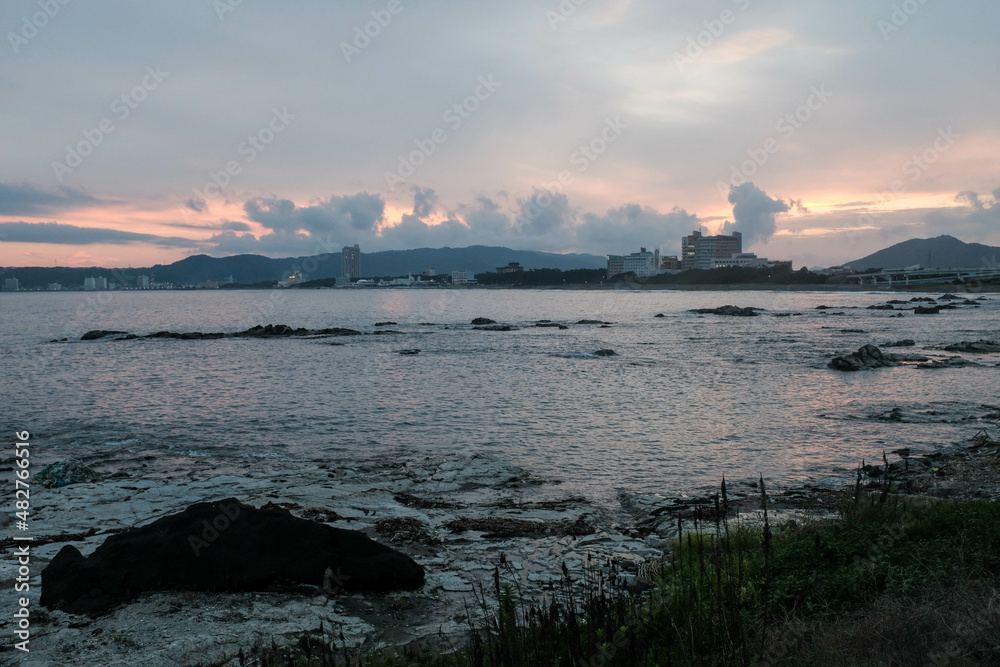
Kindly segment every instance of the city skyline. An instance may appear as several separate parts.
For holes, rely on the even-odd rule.
[[[679,255],[682,235],[744,233],[745,250],[810,266],[832,266],[911,238],[952,234],[966,241],[1000,245],[1000,179],[991,163],[1000,143],[996,121],[998,50],[993,34],[1000,8],[973,3],[853,2],[805,8],[785,2],[722,1],[709,5],[667,9],[649,1],[513,3],[488,7],[396,0],[332,7],[311,4],[294,13],[248,2],[180,2],[161,7],[120,3],[95,6],[17,0],[6,11],[0,60],[9,135],[0,162],[0,266],[118,266],[169,263],[193,254],[295,256],[334,252],[357,243],[374,250],[488,245],[556,252],[616,253],[644,246]]]

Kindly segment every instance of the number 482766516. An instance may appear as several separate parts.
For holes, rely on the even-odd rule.
[[[29,432],[24,431],[15,433],[17,440],[15,444],[16,481],[15,499],[16,517],[22,522],[26,522],[30,505],[30,497],[29,467]]]

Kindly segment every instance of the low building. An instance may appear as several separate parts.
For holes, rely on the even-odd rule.
[[[3,286],[3,291],[10,291],[12,292],[21,290],[20,289],[19,279],[15,278],[5,278]]]
[[[510,274],[514,273],[523,272],[524,268],[520,264],[519,262],[510,262],[507,266],[503,267],[497,267],[496,272],[498,274]]]
[[[677,256],[661,256],[660,265],[661,271],[677,271],[681,269],[681,263]]]
[[[84,284],[84,290],[89,291],[102,291],[108,289],[108,283],[106,277],[90,277],[85,279]]]
[[[475,285],[479,282],[474,278],[469,278],[469,271],[453,271],[451,275],[452,279],[452,285]]]
[[[637,277],[650,277],[660,273],[660,255],[658,249],[650,252],[643,246],[638,253],[633,253],[629,255],[609,255],[607,265],[607,279],[623,273],[632,273]]]

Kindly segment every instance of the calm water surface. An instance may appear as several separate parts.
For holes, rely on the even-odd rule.
[[[934,370],[903,367],[851,374],[828,370],[827,358],[871,344],[912,337],[917,347],[999,337],[1000,297],[983,302],[982,308],[899,318],[863,307],[894,297],[884,294],[515,290],[399,290],[2,294],[0,298],[0,399],[4,432],[28,428],[35,436],[40,463],[82,455],[110,467],[145,463],[148,475],[165,475],[192,465],[231,469],[267,458],[295,463],[479,452],[502,458],[593,499],[612,499],[617,491],[694,492],[726,479],[747,481],[761,473],[779,487],[799,482],[842,480],[861,458],[879,458],[883,448],[935,449],[974,435],[987,406],[999,404],[1000,355],[986,355],[980,367]],[[78,341],[88,329],[117,329],[142,334],[157,331],[233,331],[268,322],[312,328],[339,326],[374,332],[374,323],[389,320],[400,334],[329,339]],[[687,309],[731,304],[767,308],[770,312],[754,318],[700,317]],[[512,332],[473,331],[468,323],[479,315],[522,327]],[[568,330],[533,327],[539,318],[568,323]],[[877,419],[898,406],[908,421],[901,423]],[[609,328],[574,323],[583,318],[612,322]],[[598,359],[587,354],[608,347],[619,356]],[[420,348],[419,356],[399,355],[402,348]],[[794,317],[773,317],[774,312],[803,313]]]

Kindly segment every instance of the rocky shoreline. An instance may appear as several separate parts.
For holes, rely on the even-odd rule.
[[[426,581],[420,590],[380,593],[325,590],[301,586],[257,592],[219,593],[182,591],[149,593],[94,618],[33,606],[32,664],[64,664],[68,661],[110,665],[145,664],[231,664],[238,651],[260,639],[290,641],[321,626],[344,635],[347,645],[368,647],[405,644],[420,638],[441,635],[460,643],[467,630],[474,585],[489,581],[502,553],[517,573],[526,596],[552,594],[564,566],[578,574],[590,558],[617,563],[624,586],[641,589],[643,565],[660,561],[679,529],[712,528],[718,515],[718,495],[695,497],[620,492],[618,509],[598,506],[586,498],[562,493],[557,481],[537,479],[527,472],[482,454],[402,459],[399,463],[275,464],[270,460],[233,474],[219,475],[206,467],[169,480],[142,479],[138,471],[107,475],[99,481],[71,484],[40,493],[35,500],[32,592],[40,591],[39,572],[69,543],[87,557],[111,535],[180,511],[192,503],[232,497],[247,505],[285,508],[295,516],[362,533],[410,556],[425,569]],[[862,484],[879,487],[887,475],[908,494],[946,498],[1000,498],[1000,442],[985,428],[971,445],[916,456],[904,448],[889,454],[893,462],[861,469]],[[842,486],[804,485],[767,494],[771,519],[832,515],[853,494],[853,484]],[[755,483],[730,485],[727,496],[732,514],[744,521],[759,521],[762,494]],[[8,554],[14,545],[8,538],[0,546]]]

